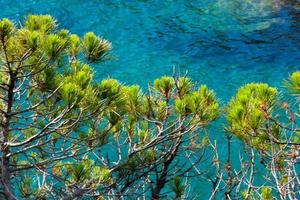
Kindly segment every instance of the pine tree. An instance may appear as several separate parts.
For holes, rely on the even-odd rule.
[[[56,20],[48,15],[30,15],[25,18],[24,24],[18,25],[7,19],[0,20],[0,111],[1,185],[0,190],[2,199],[60,199],[117,197],[131,195],[131,197],[148,196],[158,199],[163,189],[172,179],[178,180],[191,170],[201,159],[197,149],[203,149],[202,140],[207,136],[199,132],[219,116],[219,106],[213,92],[203,85],[199,88],[186,77],[163,77],[154,81],[146,93],[136,85],[127,86],[114,79],[105,79],[98,82],[93,79],[93,64],[107,59],[112,46],[109,41],[90,32],[81,37],[66,30],[58,28]],[[192,154],[198,159],[193,159],[194,163],[187,165],[179,158],[187,153]],[[175,192],[177,197],[184,194],[182,184],[179,192]],[[192,148],[186,148],[192,144]]]

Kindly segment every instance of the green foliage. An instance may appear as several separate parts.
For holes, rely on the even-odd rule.
[[[175,194],[175,199],[181,199],[184,194],[185,190],[185,188],[183,184],[182,183],[182,179],[181,181],[180,177],[176,176],[171,183],[171,189]]]
[[[81,50],[80,41],[81,43],[79,36],[75,34],[71,34],[69,37],[69,44],[68,51],[70,56],[72,56],[76,57],[80,51]]]
[[[0,109],[4,109],[5,108],[5,104],[4,104],[3,100],[0,100]]]
[[[277,89],[270,87],[266,84],[258,83],[252,83],[244,86],[239,89],[236,95],[229,103],[227,110],[227,120],[229,125],[228,130],[239,138],[250,144],[260,148],[265,148],[264,144],[266,136],[263,127],[266,121],[267,116],[271,114],[276,101]]]
[[[105,168],[101,168],[100,166],[95,165],[94,161],[89,159],[83,159],[82,161],[74,165],[67,167],[67,170],[70,175],[70,179],[69,180],[70,184],[73,184],[77,183],[82,184],[86,184],[93,188],[94,187],[98,185],[96,184],[103,183],[101,184],[109,183],[111,179],[110,172],[109,170]]]
[[[148,142],[151,136],[151,132],[150,134],[149,130],[145,129],[147,130],[140,130],[139,133],[139,142],[142,144]]]
[[[66,29],[62,29],[58,31],[57,34],[60,38],[64,38],[64,39],[68,37],[70,32],[68,32],[70,31]]]
[[[34,191],[32,188],[32,181],[30,177],[25,175],[22,179],[21,183],[20,184],[20,191],[22,195],[23,198],[27,198],[31,196],[33,196],[31,195],[35,192]]]
[[[293,73],[292,73],[289,78],[286,82],[286,84],[288,88],[292,94],[300,94],[300,71],[298,71]]]
[[[263,200],[273,200],[272,191],[273,190],[269,187],[267,187],[265,186],[261,188],[261,195]]]
[[[199,89],[199,90],[185,96],[181,99],[176,99],[175,104],[175,109],[178,114],[182,116],[190,115],[191,114],[195,115],[194,122],[198,122],[200,121],[205,124],[217,118],[219,114],[219,105],[216,99],[215,94],[204,85],[202,85]]]
[[[94,33],[90,32],[88,33],[86,33],[83,39],[83,46],[87,56],[87,59],[93,62],[102,59],[108,54],[106,53],[112,49],[112,46],[110,42],[102,38],[95,35]]]
[[[157,154],[155,150],[153,149],[148,149],[150,150],[143,151],[140,156],[143,161],[148,164],[151,164],[156,161],[157,157]]]
[[[252,190],[249,194],[248,191],[244,190],[246,191],[242,191],[241,194],[243,198],[243,199],[247,200],[245,199],[250,200],[257,200],[258,199],[253,191]]]
[[[19,60],[25,52],[26,50],[20,42],[21,41],[16,40],[15,37],[11,36],[7,41],[6,46],[7,52],[6,56],[7,55],[8,60]]]
[[[242,196],[244,199],[253,200],[261,199],[264,200],[272,200],[274,199],[272,195],[272,190],[271,188],[267,186],[264,186],[260,188],[260,191],[257,195],[256,193],[252,191],[248,194],[247,190],[242,192]]]
[[[110,101],[118,99],[118,97],[122,94],[120,93],[121,89],[121,85],[117,80],[113,79],[105,79],[107,80],[102,80],[98,86],[100,95],[101,100],[102,99],[108,99]]]
[[[14,25],[9,19],[5,18],[0,21],[0,37],[2,40],[6,40],[12,35],[14,30],[15,30],[15,26]]]
[[[180,77],[179,79],[176,87],[178,87],[178,96],[179,98],[183,98],[183,97],[191,92],[193,88],[193,84],[191,80],[187,77]]]
[[[57,21],[49,15],[28,15],[23,25],[16,25],[7,19],[1,19],[0,24],[0,107],[1,111],[0,120],[2,125],[6,122],[9,130],[0,137],[8,143],[6,154],[10,153],[13,155],[7,155],[7,165],[0,164],[0,168],[7,167],[8,172],[16,170],[13,176],[9,175],[5,176],[14,178],[6,180],[13,189],[12,193],[19,198],[49,198],[48,184],[59,189],[53,193],[67,189],[67,183],[90,182],[89,187],[95,188],[110,182],[110,172],[106,167],[94,164],[92,160],[84,159],[87,153],[82,153],[91,147],[100,146],[107,142],[107,131],[98,129],[93,123],[105,116],[110,116],[110,121],[114,126],[115,132],[122,128],[118,118],[110,114],[112,110],[118,110],[117,106],[123,107],[116,104],[117,98],[122,99],[121,86],[118,82],[116,89],[113,81],[108,80],[98,83],[93,80],[93,69],[85,63],[85,59],[77,60],[77,56],[83,58],[86,54],[90,61],[102,60],[111,49],[111,43],[91,32],[85,35],[83,39],[65,29],[57,29]],[[5,188],[0,187],[0,198],[10,198],[4,195]],[[42,170],[47,177],[40,186],[36,184],[43,177]],[[81,133],[87,130],[91,130],[83,138]],[[113,104],[110,100],[116,103],[112,109],[108,107]],[[68,165],[62,166],[68,159]],[[80,155],[76,150],[80,149]],[[0,129],[2,134],[3,125]],[[12,113],[3,115],[7,112]]]
[[[23,28],[18,30],[16,34],[16,39],[17,39],[21,42],[25,49],[31,49],[29,50],[34,51],[39,47],[41,38],[42,37],[40,33],[36,31],[33,31]]]
[[[93,75],[91,68],[86,64],[81,64],[78,62],[72,64],[72,67],[71,72],[63,77],[61,77],[57,80],[57,84],[62,83],[63,83],[60,90],[62,97],[63,98],[65,102],[70,103],[75,103],[75,104],[82,100],[84,96],[88,96],[93,94],[91,90],[90,92],[90,87],[89,85],[92,79]]]
[[[165,118],[167,114],[166,112],[167,106],[167,102],[163,101],[157,101],[155,106],[154,109],[155,112],[158,120],[161,121]]]
[[[174,86],[174,79],[172,77],[164,76],[159,79],[156,79],[154,82],[154,87],[157,92],[159,92],[167,98],[167,99],[170,98],[170,95]]]
[[[48,33],[54,30],[54,29],[57,25],[56,21],[52,16],[48,15],[29,15],[26,19],[25,23],[25,27],[32,31],[39,31],[44,33]]]
[[[62,38],[57,35],[53,34],[49,34],[45,39],[45,41],[43,47],[46,54],[49,58],[54,59],[58,57],[60,55],[67,45],[67,43],[66,39]]]
[[[32,128],[25,130],[24,133],[25,138],[29,138],[35,134],[36,133],[36,129]]]
[[[123,86],[122,88],[122,92],[126,100],[124,105],[127,112],[130,113],[131,117],[134,118],[138,118],[139,116],[143,111],[143,99],[144,95],[138,85],[132,85],[134,86],[127,87]]]

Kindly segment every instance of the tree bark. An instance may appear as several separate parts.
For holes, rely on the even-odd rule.
[[[4,193],[6,199],[10,200],[15,199],[14,195],[12,193],[12,188],[10,180],[11,177],[9,165],[9,158],[7,156],[9,153],[9,148],[5,147],[3,151],[3,153],[1,165],[1,177],[3,185]]]
[[[8,147],[7,142],[9,142],[9,129],[11,117],[11,113],[13,105],[14,99],[14,92],[15,84],[16,80],[15,79],[16,75],[15,74],[9,66],[9,77],[7,95],[7,103],[6,112],[4,115],[4,123],[2,124],[3,132],[2,130],[3,141],[1,145],[2,154],[1,163],[1,180],[3,185],[4,193],[5,198],[9,200],[14,200],[16,199],[13,193],[11,181],[10,164],[10,160],[9,156],[10,150],[9,145]]]
[[[181,140],[182,136],[180,136],[176,141],[177,143],[172,152],[171,150],[170,157],[163,163],[163,167],[162,172],[159,177],[157,181],[156,180],[156,185],[154,189],[152,190],[151,199],[154,200],[159,200],[160,193],[161,191],[164,187],[167,182],[168,170],[170,165],[174,159],[177,153],[181,143]]]
[[[158,200],[159,198],[160,193],[162,189],[166,183],[166,182],[168,167],[171,162],[165,162],[163,168],[163,170],[159,178],[156,183],[156,186],[152,192],[151,199],[154,200]]]

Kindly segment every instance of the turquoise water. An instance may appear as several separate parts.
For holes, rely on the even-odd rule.
[[[300,12],[296,5],[277,0],[197,0],[191,1],[185,0],[148,0],[131,1],[119,0],[27,0],[0,0],[0,17],[9,17],[17,22],[22,21],[24,15],[31,13],[52,14],[60,23],[60,27],[66,28],[82,36],[85,32],[93,31],[111,41],[114,48],[112,53],[114,60],[95,66],[97,80],[110,76],[129,84],[138,84],[145,86],[156,78],[163,75],[171,75],[174,67],[183,72],[188,71],[188,75],[198,82],[207,84],[211,88],[215,90],[219,99],[226,103],[239,86],[245,83],[254,81],[261,82],[266,82],[274,86],[280,86],[283,80],[292,72],[300,68],[300,33]],[[204,187],[200,186],[201,193],[205,193]],[[215,134],[220,138],[222,134]]]
[[[288,4],[280,4],[278,0],[197,0],[192,1],[184,0],[168,0],[164,1],[156,0],[142,0],[136,1],[108,0],[0,0],[0,17],[8,17],[21,22],[24,15],[31,13],[48,13],[56,17],[59,21],[61,26],[81,35],[89,30],[105,37],[113,43],[114,49],[112,53],[116,60],[95,67],[98,79],[111,76],[127,83],[136,83],[144,85],[161,75],[172,74],[173,65],[183,71],[187,71],[194,80],[208,85],[215,90],[221,100],[227,101],[241,84],[253,81],[264,81],[276,86],[280,85],[283,78],[287,77],[289,73],[299,68],[300,55],[299,51],[300,33],[300,23],[298,19],[300,12],[295,6]]]

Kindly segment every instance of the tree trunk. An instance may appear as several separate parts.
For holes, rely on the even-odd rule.
[[[156,184],[155,188],[152,190],[151,199],[154,200],[158,200],[160,195],[161,190],[162,190],[167,182],[168,170],[170,165],[174,159],[177,153],[181,143],[182,136],[181,136],[177,139],[176,143],[177,143],[175,147],[170,153],[170,157],[163,163],[163,167],[162,172],[157,181]]]
[[[168,169],[168,165],[164,165],[164,168],[162,173],[157,181],[156,186],[152,192],[151,199],[154,200],[158,200],[159,198],[160,193],[162,189],[166,183],[167,173]]]
[[[13,194],[12,193],[12,188],[10,180],[11,176],[10,174],[9,163],[9,158],[7,156],[9,153],[9,149],[6,147],[4,147],[2,159],[1,166],[1,177],[3,185],[5,198],[9,200],[15,199]]]
[[[2,126],[3,129],[2,134],[3,138],[3,142],[1,145],[2,154],[1,163],[1,179],[3,186],[5,198],[9,200],[14,200],[16,199],[13,193],[11,181],[10,164],[10,157],[9,159],[10,148],[7,144],[8,141],[9,143],[9,131],[11,116],[14,100],[14,91],[16,80],[16,75],[12,70],[8,63],[9,68],[10,72],[9,73],[9,77],[7,95],[7,103],[6,112],[4,115],[4,120]]]

